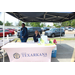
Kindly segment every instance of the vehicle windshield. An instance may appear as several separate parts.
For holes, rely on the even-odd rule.
[[[68,28],[71,29],[73,28]]]
[[[30,28],[27,28],[28,31]]]
[[[57,29],[51,28],[50,31],[55,31]]]

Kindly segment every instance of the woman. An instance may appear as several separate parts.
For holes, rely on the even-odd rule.
[[[40,35],[38,31],[36,29],[34,36],[33,35],[34,42],[38,42],[38,38],[40,38]]]

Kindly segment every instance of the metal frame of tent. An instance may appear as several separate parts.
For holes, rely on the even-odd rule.
[[[75,13],[73,12],[6,12],[9,14],[15,17],[20,20],[27,22],[61,22],[73,19],[75,18]]]
[[[60,14],[61,12],[55,13],[59,15],[53,15],[54,14],[54,12],[43,12],[42,18],[41,16],[38,17],[35,15],[36,17],[35,18],[33,17],[31,21],[30,17],[28,18],[28,16],[25,16],[23,17],[23,15],[20,14],[24,14],[24,12],[18,12],[18,13],[17,12],[7,12],[9,14],[17,18],[17,19],[24,21],[24,22],[39,22],[40,21],[40,22],[59,22],[60,23],[60,22],[63,22],[68,20],[70,20],[75,18],[75,13],[74,12],[72,13],[72,12],[62,12],[63,13],[61,17]],[[4,37],[5,35],[4,35],[4,32],[5,32],[5,12],[4,12],[4,22],[3,22],[3,45],[4,45]],[[4,50],[3,50],[3,62],[4,62]],[[60,44],[61,44],[61,33],[60,33]],[[41,13],[42,14],[42,12],[36,12],[36,14],[38,13]],[[65,14],[69,14],[67,16],[64,16]],[[33,14],[34,12],[32,12]],[[28,21],[28,19],[30,20]],[[28,15],[27,13],[26,14]],[[19,15],[17,16],[17,15]],[[29,13],[29,12],[28,13]],[[50,13],[51,13],[51,14]],[[52,13],[53,13],[53,14]],[[34,14],[33,15],[34,15]],[[64,17],[63,17],[64,16]],[[27,20],[26,19],[27,19]],[[61,31],[60,31],[61,32]]]

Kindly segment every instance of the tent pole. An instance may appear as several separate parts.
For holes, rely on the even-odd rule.
[[[61,43],[61,24],[60,26],[60,45]]]
[[[4,35],[5,31],[5,12],[3,12],[3,47],[4,45],[4,41],[5,33]],[[4,49],[3,51],[3,63],[4,61]]]

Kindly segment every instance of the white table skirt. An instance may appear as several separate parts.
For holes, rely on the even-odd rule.
[[[9,43],[5,45],[1,48],[4,49],[6,51],[10,60],[10,62],[51,62],[51,55],[52,51],[56,46],[57,45],[46,46],[42,45],[38,45],[38,43]]]

